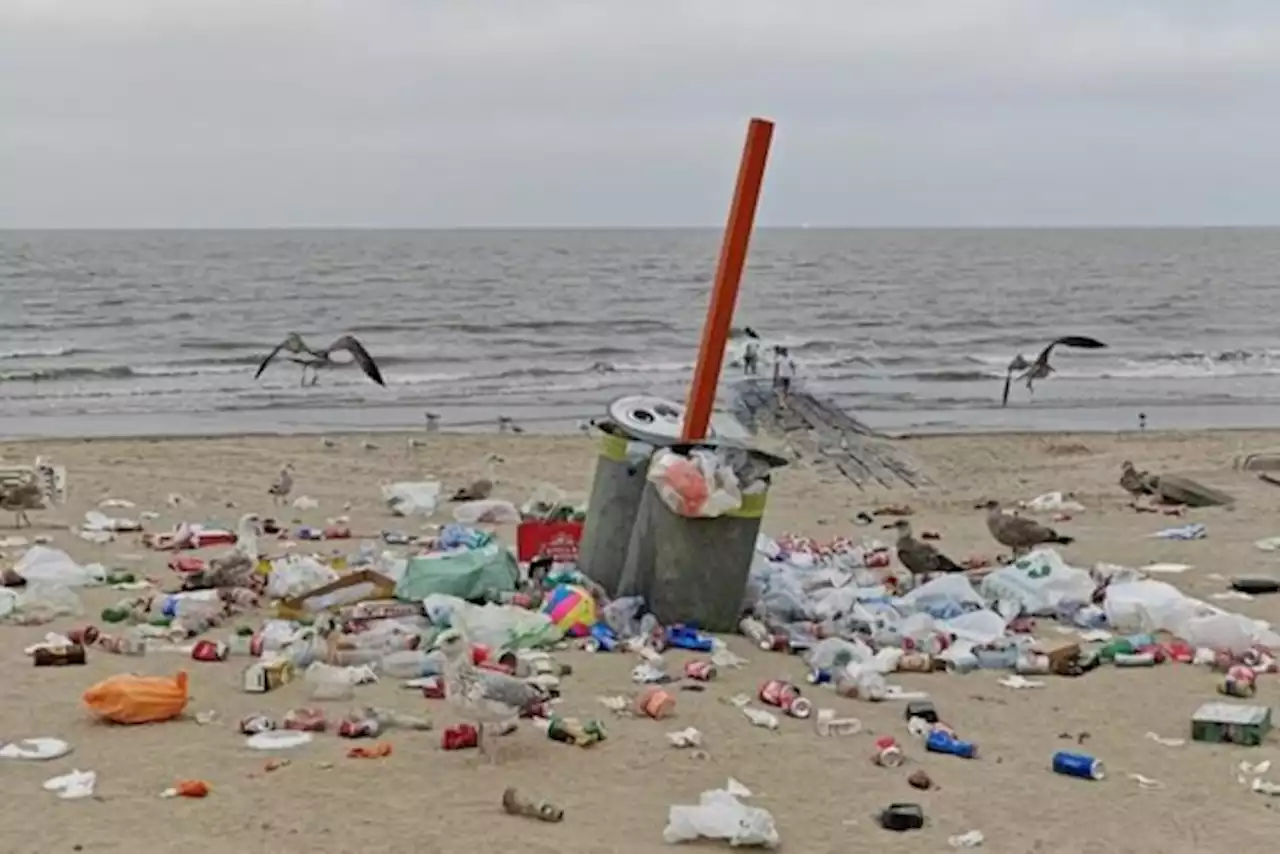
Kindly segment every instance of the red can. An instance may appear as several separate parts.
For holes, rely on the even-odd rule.
[[[875,741],[875,751],[872,756],[875,764],[885,767],[897,767],[903,764],[905,757],[901,748],[892,736],[883,736]]]
[[[812,708],[811,704],[801,696],[799,688],[793,684],[782,680],[769,680],[762,684],[759,691],[759,698],[763,703],[777,707],[796,717],[807,717]]]
[[[890,556],[888,551],[876,551],[866,555],[864,562],[866,568],[881,568],[888,567],[890,563]]]
[[[433,676],[424,680],[422,684],[422,693],[425,699],[446,699],[446,694],[445,683],[441,677]]]
[[[1229,668],[1220,689],[1221,693],[1230,696],[1242,698],[1252,697],[1256,690],[1256,673],[1252,668],[1242,665],[1236,665]]]
[[[100,634],[98,629],[92,625],[88,625],[68,632],[66,637],[74,643],[80,644],[83,646],[90,646],[95,644]]]
[[[475,726],[468,724],[459,724],[445,729],[442,734],[441,747],[446,750],[456,750],[477,747],[479,738],[478,732]]]
[[[200,640],[194,646],[192,652],[192,658],[197,661],[208,662],[223,661],[227,658],[229,651],[227,644],[220,642],[205,640]]]
[[[340,722],[338,730],[338,735],[345,738],[375,738],[381,733],[381,724],[376,717],[359,717],[353,716],[345,719]]]
[[[691,660],[686,663],[684,668],[685,676],[688,678],[699,681],[711,681],[716,677],[717,673],[715,666],[711,662],[704,660]]]
[[[315,708],[299,708],[288,711],[283,720],[283,729],[310,732],[324,732],[327,727],[327,721],[323,711]]]

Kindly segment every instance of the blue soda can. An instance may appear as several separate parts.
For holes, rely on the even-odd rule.
[[[1098,780],[1105,779],[1105,767],[1103,762],[1089,755],[1065,751],[1059,751],[1054,754],[1052,760],[1052,768],[1055,773],[1083,779]]]
[[[960,740],[946,732],[934,728],[926,739],[926,749],[931,752],[942,753],[968,759],[976,758],[977,752],[977,746],[971,742]]]
[[[811,684],[825,684],[831,682],[832,676],[830,670],[814,669],[810,673],[807,681]]]
[[[618,644],[617,636],[609,626],[602,622],[598,622],[590,628],[588,647],[594,651],[611,652],[616,651]]]

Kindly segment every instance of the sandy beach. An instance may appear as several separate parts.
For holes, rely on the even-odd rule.
[[[752,727],[722,699],[775,677],[803,681],[802,660],[757,650],[743,638],[729,638],[729,647],[751,661],[742,671],[725,673],[705,693],[679,692],[675,720],[612,719],[596,697],[630,691],[631,657],[565,652],[564,713],[606,718],[610,739],[588,751],[553,742],[527,725],[502,741],[503,763],[487,766],[472,751],[442,752],[439,730],[458,719],[450,707],[388,681],[358,689],[359,702],[432,716],[435,733],[392,732],[393,756],[365,761],[344,758],[349,743],[327,735],[290,754],[291,765],[269,772],[234,727],[241,716],[258,711],[277,715],[308,702],[301,681],[261,696],[240,691],[242,660],[208,664],[161,652],[137,660],[95,653],[84,667],[34,668],[22,649],[46,633],[87,622],[70,619],[39,627],[0,627],[0,739],[58,736],[75,746],[72,755],[47,763],[8,761],[0,849],[7,852],[301,852],[400,851],[649,852],[674,849],[661,842],[668,805],[690,803],[731,776],[757,793],[752,802],[773,812],[786,852],[947,851],[947,837],[980,829],[990,852],[1209,852],[1265,850],[1277,827],[1272,801],[1236,783],[1238,762],[1278,758],[1274,740],[1257,748],[1191,743],[1164,747],[1145,734],[1188,739],[1191,713],[1216,695],[1217,676],[1205,667],[1169,664],[1148,670],[1100,669],[1074,680],[1049,676],[1041,690],[1012,690],[998,684],[999,673],[896,675],[891,682],[930,693],[944,719],[981,747],[977,761],[929,754],[905,732],[902,703],[864,703],[821,693],[821,703],[863,720],[862,735],[821,740],[808,723],[786,719],[776,735]],[[1073,566],[1183,562],[1195,568],[1164,579],[1201,598],[1226,589],[1222,576],[1271,573],[1276,559],[1253,544],[1280,531],[1275,513],[1280,491],[1230,467],[1238,454],[1280,446],[1280,432],[929,437],[901,441],[935,483],[921,490],[860,490],[798,464],[777,474],[764,523],[766,533],[889,538],[879,525],[859,527],[855,515],[893,501],[912,505],[916,528],[941,532],[940,547],[954,558],[999,553],[974,503],[993,496],[1009,503],[1053,490],[1071,491],[1087,509],[1057,527],[1078,539],[1061,552]],[[377,489],[382,482],[430,477],[453,487],[481,474],[486,453],[501,455],[494,496],[520,503],[542,482],[586,498],[596,449],[587,437],[433,436],[411,449],[406,436],[381,434],[370,451],[359,436],[337,436],[331,449],[314,436],[0,443],[0,458],[15,464],[46,454],[68,469],[70,492],[65,507],[34,513],[35,529],[11,532],[9,515],[0,516],[0,534],[45,535],[78,560],[134,570],[175,587],[165,554],[146,550],[129,534],[106,546],[84,542],[67,529],[109,496],[161,514],[147,528],[165,531],[183,519],[232,524],[242,511],[271,512],[266,488],[283,461],[295,465],[295,494],[315,498],[319,508],[283,514],[306,525],[347,514],[356,533],[415,529],[419,522],[389,517]],[[191,702],[183,720],[128,728],[97,723],[79,701],[89,684],[130,667],[149,674],[191,673]],[[1153,470],[1177,471],[1237,496],[1233,509],[1188,510],[1185,521],[1135,512],[1115,482],[1123,459]],[[548,798],[567,811],[563,824],[544,824],[503,815],[498,800],[508,784]],[[1050,756],[1088,732],[1083,749],[1107,762],[1109,779],[1093,783],[1051,774]],[[97,799],[65,802],[40,788],[43,780],[74,768],[98,772]],[[896,835],[879,828],[872,814],[899,800],[920,802],[929,818],[924,830]],[[872,764],[872,733],[899,737],[911,761],[901,770]],[[706,734],[708,760],[669,747],[664,733],[690,725]],[[203,800],[160,800],[158,793],[184,777],[205,779],[214,791]],[[1148,538],[1149,533],[1181,521],[1204,522],[1209,538],[1191,543]],[[1279,599],[1218,603],[1258,618],[1280,621]],[[89,619],[121,593],[89,589],[82,596]],[[938,788],[917,793],[905,781],[914,768],[926,768]],[[1280,695],[1275,675],[1260,678],[1258,702],[1274,706]],[[195,504],[179,510],[165,502],[176,491]],[[1163,788],[1141,789],[1130,773],[1158,780]],[[193,715],[211,709],[219,721],[200,726]],[[15,548],[0,558],[6,567],[23,551]]]

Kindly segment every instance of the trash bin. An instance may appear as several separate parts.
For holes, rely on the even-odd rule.
[[[620,426],[610,421],[596,423],[601,432],[598,443],[599,453],[590,495],[587,504],[586,517],[579,549],[578,568],[603,587],[611,596],[617,594],[617,587],[622,575],[632,531],[645,489],[648,457],[628,457],[629,446],[634,450],[633,440],[625,434]]]
[[[716,518],[685,517],[668,508],[656,486],[645,480],[641,502],[631,533],[617,595],[644,595],[650,611],[664,624],[688,623],[710,632],[734,632],[740,617],[757,539],[767,502],[771,470],[786,464],[786,459],[762,451],[737,449],[738,453],[749,455],[765,486],[763,490],[744,493],[741,507]],[[695,447],[715,447],[711,445],[676,445],[671,450],[684,454]]]

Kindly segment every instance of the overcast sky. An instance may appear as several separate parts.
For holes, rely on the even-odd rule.
[[[760,216],[762,224],[868,225],[1280,224],[1280,0],[352,0],[0,0],[0,227],[720,225],[724,219],[747,119],[760,114],[778,121]]]

